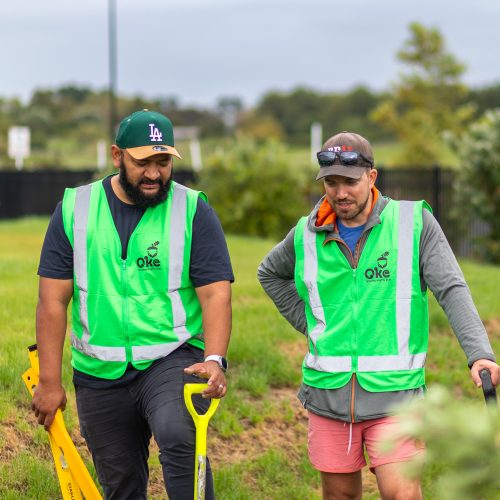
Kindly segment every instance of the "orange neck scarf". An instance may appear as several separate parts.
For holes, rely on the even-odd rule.
[[[316,227],[320,227],[325,225],[332,224],[336,227],[336,215],[329,203],[326,196],[318,210],[315,225]],[[373,186],[372,191],[372,203],[370,209],[370,214],[380,194],[377,188]]]

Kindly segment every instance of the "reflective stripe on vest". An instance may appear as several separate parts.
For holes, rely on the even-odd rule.
[[[317,322],[315,327],[309,332],[309,336],[316,351],[316,340],[324,332],[326,325],[325,314],[321,302],[317,285],[318,261],[316,243],[316,233],[308,230],[305,225],[303,233],[305,254],[304,257],[304,281],[311,284],[308,290],[309,300],[312,313]],[[305,358],[305,363],[307,367],[320,371],[335,372],[351,372],[352,361],[350,356],[318,356],[316,352],[316,356],[308,352]]]
[[[402,200],[399,204],[398,252],[396,292],[396,324],[398,343],[398,354],[382,356],[358,356],[358,372],[376,372],[419,369],[424,367],[427,353],[409,354],[411,299],[413,254],[415,250],[413,242],[414,222],[414,202]],[[304,226],[304,281],[312,284],[308,289],[308,294],[312,313],[317,322],[316,327],[308,334],[315,350],[315,355],[308,353],[305,359],[305,364],[308,368],[328,372],[349,372],[352,368],[352,361],[350,356],[318,356],[316,349],[316,341],[326,326],[324,310],[322,306],[317,285],[318,261],[316,245],[316,234]]]
[[[142,346],[132,346],[132,356],[134,361],[151,360],[167,355],[192,337],[186,327],[186,313],[179,292],[182,277],[185,241],[184,233],[186,228],[187,190],[184,186],[173,184],[172,194],[172,210],[169,239],[170,248],[169,255],[169,273],[168,294],[171,300],[174,323],[174,331],[179,341],[161,344]],[[74,269],[76,285],[79,291],[79,317],[82,328],[82,335],[81,339],[72,331],[71,336],[72,347],[86,355],[104,361],[126,361],[126,351],[124,347],[115,347],[99,346],[89,343],[90,336],[87,303],[88,286],[87,275],[87,243],[88,215],[92,185],[85,185],[76,189],[76,193],[74,213]]]

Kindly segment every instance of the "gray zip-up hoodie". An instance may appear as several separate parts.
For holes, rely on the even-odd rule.
[[[457,262],[441,228],[431,213],[423,209],[423,228],[419,245],[421,290],[430,289],[443,309],[466,355],[469,367],[480,358],[496,361],[485,330],[472,299],[470,292]],[[424,387],[412,390],[377,393],[364,390],[353,375],[348,384],[338,389],[318,389],[302,383],[298,396],[305,408],[320,415],[349,422],[356,422],[378,418],[388,415],[393,407],[410,399],[422,396]],[[294,282],[295,260],[294,237],[295,227],[288,234],[263,260],[258,269],[258,278],[263,288],[273,301],[279,311],[289,323],[301,333],[306,334],[305,304],[299,296]],[[370,232],[374,226],[381,223],[380,215],[389,200],[380,193],[358,242],[356,254],[352,255],[348,247],[342,240],[335,226],[330,224],[319,227],[315,225],[318,211],[324,199],[320,200],[308,217],[308,228],[315,232],[326,232],[326,238],[338,240],[328,244],[337,244],[354,269]]]

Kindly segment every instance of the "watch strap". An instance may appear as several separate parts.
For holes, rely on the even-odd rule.
[[[227,361],[223,356],[217,355],[209,355],[204,358],[205,362],[209,361],[213,361],[217,362],[220,368],[224,371],[226,371],[227,367]]]

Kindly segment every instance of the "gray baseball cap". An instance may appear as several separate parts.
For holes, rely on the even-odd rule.
[[[317,175],[316,180],[332,175],[337,175],[352,178],[359,179],[368,168],[373,168],[374,164],[374,158],[372,148],[369,142],[359,134],[343,131],[331,137],[324,143],[320,152],[329,152],[341,154],[343,152],[356,152],[362,155],[355,165],[342,165],[339,158],[335,159],[334,164],[325,166],[320,165],[320,169]]]

